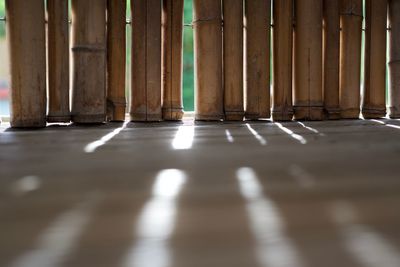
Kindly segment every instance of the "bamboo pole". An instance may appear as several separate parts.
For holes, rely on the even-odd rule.
[[[69,105],[69,33],[68,0],[48,0],[47,4],[48,18],[48,64],[49,86],[49,109],[47,117],[47,122],[69,122],[71,119]]]
[[[341,27],[340,41],[341,45],[340,50],[340,99],[341,117],[345,119],[355,119],[359,118],[360,108],[360,76],[361,54],[362,21],[362,0],[342,0],[341,5],[340,23]]]
[[[132,121],[159,121],[162,119],[161,100],[161,10],[161,0],[131,0],[132,16],[132,86],[131,111],[130,113]]]
[[[107,3],[107,74],[108,72],[107,81],[107,113],[109,121],[124,121],[125,119],[126,102],[125,91],[126,57],[126,0],[108,0]]]
[[[12,127],[42,127],[46,126],[46,63],[45,40],[45,9],[43,0],[6,0],[7,33],[8,37],[10,57],[11,85],[11,115],[10,122]]]
[[[292,70],[293,32],[293,0],[280,0],[278,1],[274,1],[273,8],[273,22],[274,26],[273,31],[273,49],[274,53],[273,60],[273,101],[272,116],[273,120],[282,121],[287,121],[293,119],[292,90]]]
[[[321,0],[298,0],[296,3],[295,13],[296,17],[295,38],[295,45],[294,81],[294,117],[298,120],[323,120],[322,73],[322,23],[323,5]]]
[[[78,123],[101,123],[105,121],[106,111],[106,47],[107,43],[106,38],[106,0],[72,0],[72,38],[73,72],[72,81],[73,85],[72,112],[72,121]]]
[[[244,116],[243,89],[243,0],[223,0],[223,67],[224,73],[224,104],[225,120],[232,121],[242,121]]]
[[[369,119],[384,117],[386,114],[386,68],[386,49],[387,41],[386,37],[387,19],[387,1],[385,0],[378,1],[374,0],[366,0],[366,21],[365,44],[364,91],[362,110],[363,117]]]
[[[246,0],[245,3],[245,74],[245,119],[254,120],[270,117],[270,34],[271,12],[271,4],[270,0]]]
[[[400,118],[400,0],[389,0],[389,15],[390,29],[389,42],[390,46],[389,59],[389,68],[390,80],[389,93],[390,97],[389,108],[389,114],[390,118]]]
[[[162,81],[163,95],[163,106],[162,111],[164,120],[181,120],[183,116],[182,86],[183,58],[182,50],[183,34],[183,24],[184,4],[184,0],[163,0],[162,25],[162,42],[163,52],[162,73],[163,77]]]
[[[195,83],[196,109],[195,120],[219,120],[223,119],[223,98],[222,75],[222,40],[221,1],[209,0],[193,0],[193,15],[195,62]]]
[[[339,79],[340,45],[340,21],[339,17],[340,9],[340,0],[324,0],[323,5],[323,80],[324,110],[325,114],[328,119],[340,119],[339,93]]]
[[[132,33],[131,72],[132,70],[131,79],[131,103],[130,116],[133,121],[147,121],[147,80],[146,82],[147,74],[147,60],[146,56],[147,48],[146,46],[147,42],[147,38],[146,34],[147,30],[147,1],[143,0],[131,0],[132,20]]]

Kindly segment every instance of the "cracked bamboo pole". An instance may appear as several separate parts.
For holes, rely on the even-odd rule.
[[[125,119],[126,102],[125,91],[126,57],[126,0],[108,0],[107,3],[107,112],[108,120],[113,121],[124,121]]]
[[[361,52],[362,24],[362,0],[342,0],[341,2],[340,25],[341,23],[340,45],[340,100],[341,118],[346,119],[355,119],[359,118],[360,108],[360,96]]]
[[[270,117],[270,35],[271,13],[271,4],[270,0],[246,0],[245,3],[245,85],[245,118],[249,120],[255,120]]]
[[[162,55],[161,48],[161,10],[162,8],[160,0],[131,0],[132,16],[132,69],[131,108],[130,115],[132,121],[162,121],[162,109],[161,60]]]
[[[10,59],[11,83],[11,111],[10,122],[12,127],[42,127],[46,126],[46,62],[45,39],[45,9],[43,0],[6,0],[7,32],[8,36]]]
[[[71,0],[72,14],[72,51],[73,59],[72,63],[73,67],[72,86],[73,91],[72,106],[72,121],[78,123],[101,123],[105,121],[106,117],[106,47],[107,43],[106,36],[106,0]]]
[[[162,21],[162,73],[163,77],[162,81],[163,95],[163,103],[162,112],[164,120],[177,121],[181,120],[183,116],[182,86],[183,66],[183,24],[184,4],[184,0],[163,0]]]
[[[323,79],[324,111],[327,119],[340,119],[339,93],[339,73],[340,51],[340,21],[339,17],[340,9],[340,0],[324,0],[323,5]]]
[[[49,109],[47,117],[47,122],[69,122],[71,118],[70,114],[69,99],[69,34],[68,0],[48,0],[47,4],[48,18],[48,52],[49,104]]]
[[[273,98],[272,119],[278,121],[285,121],[292,120],[293,116],[292,91],[292,63],[293,41],[293,0],[281,0],[273,2],[273,49],[274,53],[273,60]]]
[[[195,93],[196,107],[195,120],[217,121],[223,119],[223,98],[222,75],[222,32],[221,9],[221,1],[209,0],[193,0],[193,14],[195,66]]]
[[[400,0],[389,0],[389,19],[390,27],[389,42],[390,46],[389,55],[389,68],[390,80],[389,93],[390,97],[389,108],[389,114],[390,118],[400,118]]]
[[[295,29],[294,68],[294,118],[298,120],[323,120],[322,73],[322,24],[323,4],[321,0],[297,0],[295,9],[296,23]]]
[[[224,104],[225,120],[232,121],[242,121],[244,116],[243,87],[243,0],[223,0],[223,58],[224,80]]]
[[[386,37],[387,33],[387,1],[385,0],[378,1],[374,0],[366,0],[366,18],[365,47],[364,88],[364,92],[362,110],[363,117],[369,119],[380,118],[386,116],[386,49],[387,41]]]

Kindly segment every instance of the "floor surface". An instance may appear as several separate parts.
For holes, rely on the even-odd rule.
[[[33,131],[10,130],[5,123],[0,129],[0,266],[21,267],[48,267],[57,266],[90,267],[288,267],[400,267],[400,120],[348,120],[350,121],[273,123],[268,121],[243,123],[175,123],[139,124],[110,124],[93,127],[51,125],[45,129]]]

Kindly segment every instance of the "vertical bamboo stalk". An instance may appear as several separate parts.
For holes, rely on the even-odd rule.
[[[270,0],[245,0],[245,7],[245,80],[245,119],[253,120],[270,117],[270,34],[271,12],[271,4]]]
[[[280,0],[278,1],[274,1],[273,6],[273,22],[274,26],[273,31],[273,49],[274,53],[273,60],[273,103],[272,116],[273,120],[284,121],[291,120],[293,117],[292,92],[292,63],[293,41],[293,0]]]
[[[133,121],[159,121],[162,119],[161,100],[161,10],[161,0],[131,0],[132,16],[132,91],[131,110],[130,114]]]
[[[321,0],[297,0],[295,9],[296,15],[295,40],[295,50],[294,54],[295,58],[294,71],[294,117],[298,120],[323,120],[322,73],[322,24],[323,4]]]
[[[366,0],[366,21],[365,44],[364,91],[362,110],[363,117],[367,119],[384,117],[386,114],[386,62],[386,50],[387,4],[386,0],[377,1],[375,0]]]
[[[69,33],[68,0],[48,0],[47,4],[48,16],[48,64],[49,86],[49,109],[47,119],[48,122],[69,122],[71,118],[70,116],[69,103]]]
[[[211,0],[193,0],[193,14],[195,62],[195,81],[196,109],[195,120],[219,120],[223,119],[223,98],[222,75],[222,40],[221,1]]]
[[[132,121],[147,121],[147,64],[146,54],[147,52],[147,38],[146,34],[147,30],[147,0],[131,0],[132,28],[132,36],[131,69],[132,72],[131,77],[131,103],[130,116]]]
[[[46,63],[45,40],[45,9],[43,0],[6,0],[7,29],[10,57],[11,83],[11,127],[42,127],[46,126]]]
[[[340,45],[340,21],[339,17],[340,9],[340,0],[324,0],[323,5],[323,82],[324,108],[325,114],[328,119],[340,119],[339,94],[339,79]]]
[[[108,72],[107,81],[107,107],[108,119],[112,121],[124,121],[125,119],[126,102],[125,91],[126,57],[126,0],[108,0],[107,3],[107,74]]]
[[[244,116],[243,89],[243,0],[223,0],[223,59],[224,81],[224,105],[225,119],[229,121],[233,120],[233,121],[237,120],[242,121]]]
[[[73,74],[72,79],[73,87],[72,110],[72,121],[79,123],[100,123],[105,121],[106,111],[106,47],[107,43],[106,38],[106,14],[107,0],[72,0],[72,34]]]
[[[389,57],[389,66],[390,80],[389,93],[390,97],[389,108],[389,116],[392,118],[400,118],[400,0],[389,0],[389,17],[390,29],[389,42],[390,46]]]
[[[183,41],[183,24],[184,4],[184,0],[163,0],[162,25],[162,42],[163,52],[162,72],[163,78],[162,82],[163,92],[163,106],[162,111],[164,120],[181,120],[183,116],[182,87],[183,57],[182,43]]]
[[[340,99],[341,117],[345,119],[355,119],[359,118],[360,108],[360,76],[361,54],[362,21],[362,0],[342,0],[341,5],[340,23],[341,27],[340,41],[341,45],[340,50]]]

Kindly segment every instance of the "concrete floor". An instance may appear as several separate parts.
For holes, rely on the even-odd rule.
[[[43,130],[31,131],[8,130],[6,123],[0,127],[0,266],[21,267],[48,267],[52,266],[95,267],[135,266],[140,267],[355,267],[400,267],[400,120],[351,121],[273,123],[269,122],[197,124],[187,121],[183,124],[172,123],[144,124],[110,124],[94,127],[70,126],[51,126]]]

